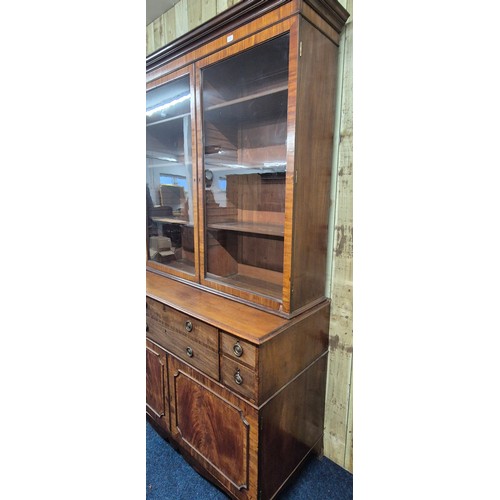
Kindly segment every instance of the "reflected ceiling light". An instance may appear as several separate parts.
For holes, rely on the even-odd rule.
[[[286,166],[286,162],[281,162],[277,161],[279,162],[264,162],[264,167],[268,168],[277,167],[281,167]]]
[[[146,157],[150,159],[160,160],[162,161],[175,162],[179,161],[174,157],[170,156],[162,156],[151,154],[147,154]]]
[[[155,113],[162,111],[190,99],[190,93],[183,95],[175,98],[175,99],[154,107],[148,110],[146,110],[146,116],[150,117]]]

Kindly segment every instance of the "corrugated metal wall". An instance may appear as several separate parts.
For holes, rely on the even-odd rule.
[[[352,20],[353,0],[339,0],[351,14],[341,37],[339,52],[339,80],[337,102],[337,124],[334,139],[338,146],[333,166],[332,198],[337,201],[332,205],[330,238],[329,283],[327,292],[332,299],[332,306],[330,322],[330,347],[325,415],[325,431],[324,448],[325,456],[349,471],[353,471],[352,364],[353,356],[353,215],[352,204],[353,184],[352,153],[353,119],[352,115],[353,103],[352,87],[353,81],[352,63],[353,27]],[[242,0],[180,0],[175,6],[146,27],[146,54],[151,53]]]

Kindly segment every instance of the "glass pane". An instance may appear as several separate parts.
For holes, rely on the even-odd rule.
[[[286,160],[289,35],[284,35],[230,58],[202,69],[202,99],[203,113],[206,234],[206,267],[208,277],[279,299],[282,293]]]
[[[185,76],[147,92],[146,123],[146,134],[147,232],[149,259],[194,275],[194,232],[191,135],[191,100],[189,76]]]

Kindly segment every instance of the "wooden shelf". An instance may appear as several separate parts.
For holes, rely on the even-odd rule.
[[[287,91],[280,87],[274,91],[255,94],[217,104],[205,110],[204,114],[206,125],[210,123],[217,127],[221,127],[225,134],[230,134],[228,137],[233,144],[237,139],[237,135],[231,136],[237,132],[240,127],[250,124],[254,127],[258,124],[263,124],[270,121],[275,122],[286,122],[287,114]]]
[[[184,259],[180,259],[182,260],[173,260],[167,263],[163,264],[164,265],[168,267],[182,271],[186,273],[194,275],[195,271],[194,264]]]
[[[241,232],[265,235],[283,237],[284,235],[284,226],[277,224],[269,224],[246,222],[216,222],[218,223],[210,224],[207,226],[209,230],[214,229],[224,230],[237,232]]]
[[[152,222],[158,222],[163,224],[167,223],[172,224],[189,225],[189,221],[183,219],[171,217],[152,217],[150,218],[154,221]]]
[[[241,274],[236,274],[226,277],[221,277],[208,273],[207,278],[220,283],[245,290],[262,295],[270,297],[274,299],[281,299],[282,293],[282,286],[271,282],[256,278]]]
[[[262,91],[251,94],[238,98],[226,101],[207,107],[204,111],[211,111],[243,103],[264,97],[271,96],[280,92],[288,92],[288,86],[286,82],[285,84],[274,86]]]

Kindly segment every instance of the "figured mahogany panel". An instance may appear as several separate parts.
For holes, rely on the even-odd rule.
[[[173,422],[175,436],[197,460],[201,462],[221,483],[234,492],[243,492],[245,498],[256,498],[256,462],[257,458],[256,411],[221,387],[202,377],[186,365],[173,358],[172,362]],[[253,489],[253,494],[247,495]]]
[[[161,349],[150,341],[146,341],[146,411],[153,420],[162,428],[168,430],[170,430],[168,405],[169,403],[168,399],[167,366],[166,353]]]

